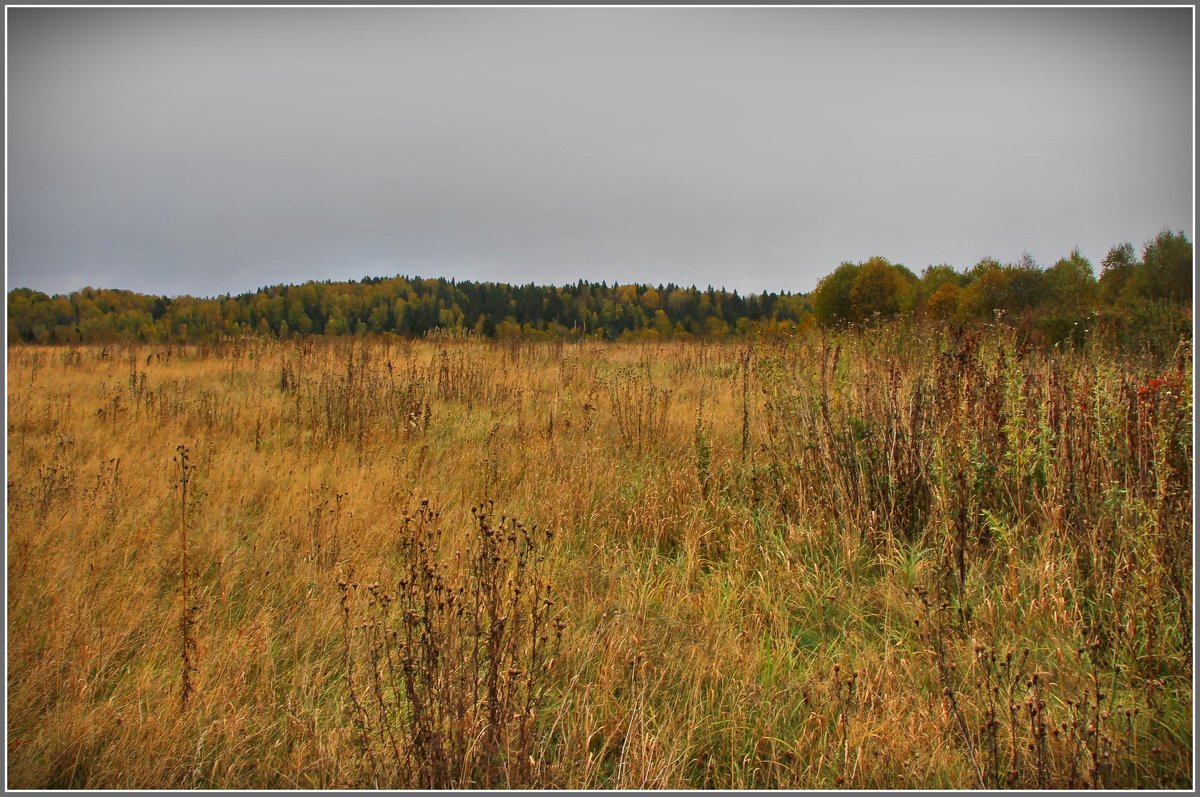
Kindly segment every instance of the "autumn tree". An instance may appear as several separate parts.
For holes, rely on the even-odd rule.
[[[1146,244],[1143,251],[1141,268],[1136,269],[1125,288],[1133,295],[1155,300],[1163,300],[1175,303],[1190,303],[1192,296],[1192,280],[1193,258],[1192,244],[1183,233],[1164,230]]]
[[[819,323],[825,326],[832,326],[849,321],[852,317],[852,307],[850,294],[851,288],[861,268],[858,264],[845,262],[819,282],[813,294],[813,311]]]
[[[940,284],[923,306],[923,315],[931,320],[942,323],[947,323],[951,321],[958,315],[960,304],[962,300],[963,289],[954,281],[947,280]]]
[[[1099,281],[1100,299],[1107,304],[1114,304],[1118,301],[1129,278],[1141,264],[1132,245],[1127,242],[1111,247],[1101,263],[1102,271]]]
[[[906,282],[899,270],[882,257],[873,257],[862,265],[850,286],[850,317],[856,321],[868,321],[874,318],[889,318],[895,316],[901,308],[901,297],[907,287]]]

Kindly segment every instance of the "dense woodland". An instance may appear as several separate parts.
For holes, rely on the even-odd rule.
[[[861,263],[844,263],[822,280],[812,294],[770,293],[746,295],[710,288],[578,282],[560,287],[406,277],[365,278],[358,282],[322,282],[264,287],[252,293],[207,298],[151,296],[124,290],[86,288],[68,295],[53,295],[19,287],[8,294],[8,340],[36,343],[200,341],[249,335],[285,338],[296,335],[380,335],[422,336],[433,331],[470,332],[487,337],[639,339],[757,337],[791,333],[814,323],[829,326],[874,322],[900,315],[962,325],[1000,320],[1015,326],[1026,341],[1049,344],[1079,339],[1098,329],[1135,348],[1186,334],[1191,325],[1192,245],[1184,233],[1164,230],[1137,252],[1128,242],[1112,247],[1097,269],[1077,249],[1047,268],[1028,257],[1009,265],[987,257],[965,272],[948,265],[931,265],[920,274],[878,256]]]

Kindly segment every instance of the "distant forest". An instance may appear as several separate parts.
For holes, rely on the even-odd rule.
[[[21,287],[8,292],[8,342],[12,343],[191,342],[242,336],[379,335],[422,336],[438,330],[500,338],[647,340],[779,336],[811,326],[867,325],[899,316],[935,323],[963,326],[998,321],[1016,326],[1029,341],[1051,344],[1081,339],[1094,330],[1104,330],[1126,344],[1176,340],[1191,329],[1193,252],[1184,233],[1165,230],[1137,251],[1128,243],[1112,247],[1100,265],[1098,279],[1093,265],[1077,251],[1044,268],[1025,255],[1019,263],[1003,264],[987,257],[964,273],[946,265],[928,266],[921,275],[879,256],[860,263],[842,263],[809,294],[767,293],[742,295],[712,288],[580,282],[560,287],[410,277],[366,278],[356,282],[314,282],[266,287],[243,295],[208,298],[152,296],[124,290],[85,288],[67,295],[51,295]]]

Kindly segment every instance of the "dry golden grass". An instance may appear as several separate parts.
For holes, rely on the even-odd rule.
[[[1168,364],[1122,361],[1102,352],[1022,353],[1002,331],[964,340],[898,328],[745,346],[333,341],[8,349],[8,785],[15,787],[331,788],[416,785],[665,788],[1189,787],[1192,782],[1192,377],[1189,351]],[[439,548],[427,561],[465,596],[478,587],[474,507],[489,499],[499,515],[554,533],[539,569],[555,597],[545,616],[565,629],[553,655],[532,651],[534,614],[473,608],[430,625],[431,640],[459,654],[432,659],[411,681],[460,698],[493,675],[506,704],[468,701],[460,716],[419,723],[400,663],[432,645],[403,640],[403,604],[416,628],[437,611],[404,594],[422,502],[438,512]],[[193,623],[183,624],[177,446],[189,447],[186,531]],[[536,583],[497,558],[497,595]],[[181,708],[185,628],[195,641],[188,703]],[[432,736],[455,754],[427,767]],[[505,670],[468,664],[473,652]]]

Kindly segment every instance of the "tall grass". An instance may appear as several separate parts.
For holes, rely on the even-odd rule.
[[[638,345],[499,343],[446,338],[423,341],[234,341],[195,345],[8,349],[8,784],[15,787],[1111,788],[1192,786],[1193,378],[1189,341],[1160,357],[1120,357],[1099,341],[1066,350],[1031,350],[1000,326],[969,334],[896,324],[744,346],[681,342]]]

